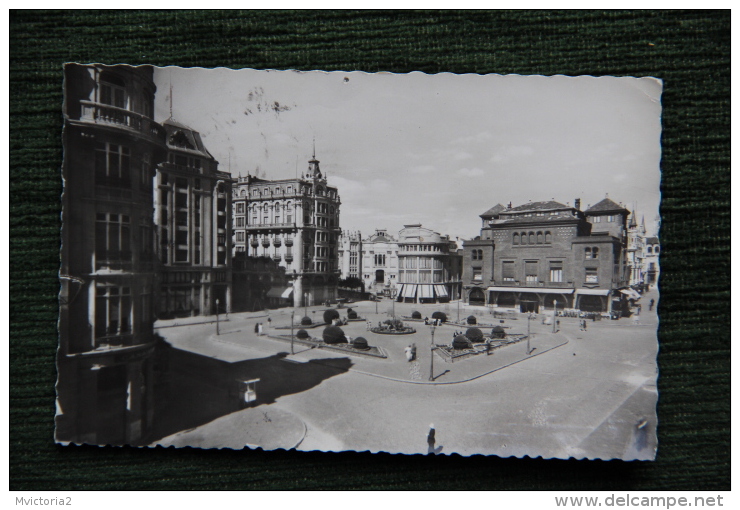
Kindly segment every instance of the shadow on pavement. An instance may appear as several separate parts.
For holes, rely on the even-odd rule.
[[[314,360],[304,363],[298,363],[286,358],[287,353],[280,353],[268,357],[232,363],[169,347],[163,349],[158,360],[157,384],[155,388],[155,412],[151,442],[178,432],[194,428],[244,408],[240,381],[260,379],[256,386],[256,399],[250,407],[273,403],[282,396],[306,391],[318,385],[325,380],[348,371],[354,363],[348,358]]]

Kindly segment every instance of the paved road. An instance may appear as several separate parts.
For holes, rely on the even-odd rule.
[[[561,332],[571,339],[567,345],[473,381],[461,384],[432,386],[394,382],[349,371],[327,379],[305,391],[281,396],[273,403],[258,409],[285,411],[305,422],[306,432],[299,450],[334,450],[383,451],[395,453],[427,453],[426,437],[431,422],[436,426],[437,445],[443,454],[456,453],[467,455],[479,453],[506,456],[648,459],[654,457],[657,395],[656,389],[657,317],[644,304],[640,324],[635,326],[631,320],[590,322],[586,332],[580,332],[577,319],[561,319]],[[216,347],[198,341],[198,328],[190,327],[181,336],[190,336],[193,346],[206,350],[209,356],[243,357],[246,353],[235,346]],[[241,327],[246,335],[255,318],[234,316],[230,325],[233,331]],[[425,379],[429,369],[423,360],[417,366],[405,365]],[[364,303],[356,307],[361,314],[374,314],[374,304]],[[413,305],[399,305],[396,314],[409,314]],[[253,344],[258,353],[271,349],[263,341]],[[542,333],[551,328],[533,323],[533,332]],[[286,317],[284,312],[271,314],[275,323]],[[658,296],[654,293],[642,298],[643,303]],[[457,315],[454,304],[450,315]]]

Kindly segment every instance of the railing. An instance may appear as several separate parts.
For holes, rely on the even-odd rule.
[[[95,338],[95,348],[113,347],[126,347],[136,345],[143,342],[136,342],[135,336],[130,331],[125,333],[117,334],[113,334],[106,336]]]
[[[272,223],[268,224],[253,224],[247,225],[247,229],[258,229],[281,228],[295,228],[296,223]]]
[[[274,254],[272,257],[273,260],[277,262],[280,262],[282,258],[280,254]]]
[[[81,121],[91,121],[98,124],[110,124],[127,128],[137,131],[145,135],[158,139],[163,142],[166,140],[166,132],[164,128],[148,117],[138,113],[118,107],[96,103],[89,101],[80,101],[81,107]]]

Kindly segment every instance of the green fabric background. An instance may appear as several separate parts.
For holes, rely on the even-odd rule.
[[[509,12],[164,12],[10,11],[10,489],[94,489],[496,489],[543,490],[730,489],[730,12]],[[66,61],[214,67],[424,72],[655,76],[664,79],[662,246],[658,459],[652,463],[439,456],[435,457],[358,453],[168,450],[55,446],[53,440],[55,366],[62,145],[62,64]]]

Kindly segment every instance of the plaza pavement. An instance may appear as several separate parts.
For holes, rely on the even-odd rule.
[[[371,345],[381,345],[390,357],[386,360],[351,356],[352,365],[347,373],[327,380],[307,391],[281,397],[274,403],[231,413],[180,436],[165,438],[158,444],[237,448],[241,445],[288,448],[295,447],[294,437],[303,434],[298,450],[363,450],[408,453],[425,453],[424,438],[430,423],[436,423],[442,453],[514,455],[540,455],[544,457],[650,458],[654,455],[655,405],[657,399],[655,358],[657,314],[646,310],[651,294],[645,296],[640,326],[630,320],[590,322],[587,332],[578,331],[578,319],[561,319],[561,333],[552,336],[551,327],[532,321],[534,355],[560,344],[543,355],[526,357],[526,342],[510,345],[489,356],[481,355],[450,364],[435,356],[435,382],[444,383],[471,380],[461,384],[411,384],[428,380],[430,331],[416,322],[417,338],[384,336],[376,340],[361,322],[344,327],[349,336],[365,336]],[[232,362],[259,358],[290,350],[289,342],[254,336],[254,323],[267,323],[265,312],[254,314],[229,314],[228,321],[220,323],[221,335],[215,335],[214,324],[198,324],[158,330],[176,348]],[[296,345],[296,353],[285,360],[301,363],[348,355]],[[366,302],[351,306],[363,317],[382,320],[390,309],[388,301],[379,304],[376,317],[374,303]],[[395,305],[397,317],[418,309],[426,316],[443,305]],[[486,308],[463,307],[461,318],[476,312],[480,322],[496,323]],[[269,311],[273,326],[289,323],[291,309]],[[456,326],[443,326],[435,331],[435,344],[448,343]],[[419,361],[407,363],[402,349],[412,341],[417,343]],[[526,320],[505,320],[509,332],[526,333]],[[262,412],[286,412],[276,415],[267,427],[254,426]],[[311,307],[307,311],[319,320],[322,307]],[[451,319],[456,319],[456,303],[446,310]],[[322,328],[308,330],[314,336],[320,336]],[[304,313],[296,309],[296,319]]]

